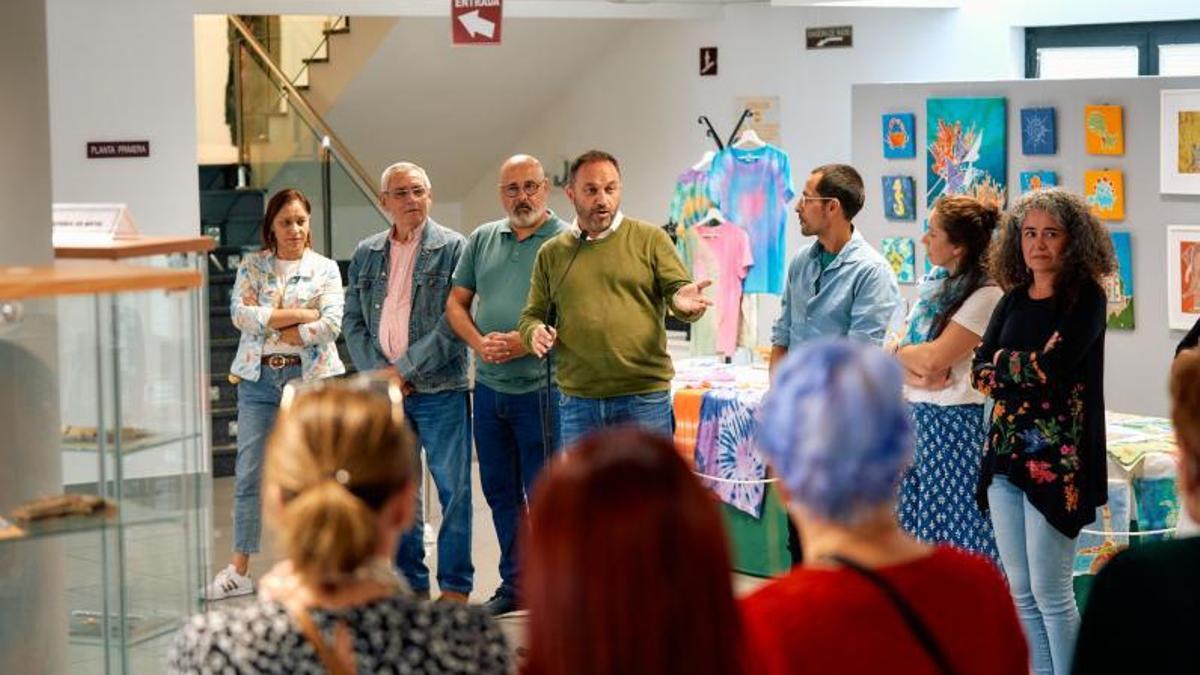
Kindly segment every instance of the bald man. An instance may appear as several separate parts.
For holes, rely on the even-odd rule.
[[[502,583],[486,606],[494,616],[517,609],[517,557],[515,549],[518,525],[525,512],[533,482],[557,444],[557,390],[548,378],[544,362],[528,354],[516,329],[528,293],[536,253],[545,241],[566,229],[566,225],[546,207],[550,189],[541,163],[529,155],[515,155],[500,167],[498,194],[507,218],[480,225],[470,236],[454,274],[445,312],[451,327],[476,354],[473,424],[483,492],[491,510],[501,553],[499,568]],[[473,319],[470,306],[477,298],[478,302]]]

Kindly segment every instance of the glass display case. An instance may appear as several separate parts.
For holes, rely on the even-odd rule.
[[[203,250],[157,251],[144,256],[153,266],[101,260],[60,260],[48,267],[0,268],[0,518],[0,672],[126,673],[163,671],[168,643],[185,618],[202,608],[202,588],[209,575],[211,481],[207,453],[207,401]],[[55,517],[37,517],[55,509],[76,512]]]

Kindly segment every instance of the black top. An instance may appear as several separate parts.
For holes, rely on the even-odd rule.
[[[999,301],[974,358],[972,377],[974,387],[995,401],[988,430],[977,496],[981,509],[987,509],[986,490],[994,474],[1002,474],[1025,495],[1056,529],[1071,538],[1095,518],[1095,509],[1107,501],[1103,383],[1104,340],[1106,327],[1106,296],[1097,284],[1087,283],[1073,303],[1062,302],[1056,297],[1040,300],[1030,299],[1025,285],[1012,290]]]
[[[509,672],[509,648],[498,626],[481,608],[455,603],[433,603],[418,601],[410,596],[395,596],[344,610],[312,610],[311,617],[329,645],[338,619],[350,630],[358,673],[467,674],[505,674]],[[281,604],[262,601],[196,615],[183,626],[168,654],[168,673],[279,673],[322,674],[326,672],[314,647]]]
[[[1099,673],[1152,673],[1156,675],[1197,673],[1196,648],[1196,629],[1200,608],[1200,537],[1141,545],[1122,552],[1103,567],[1094,584],[1086,606],[1076,647],[1073,670],[1076,675]]]
[[[1177,347],[1176,351],[1176,355],[1186,349],[1195,348],[1200,340],[1200,320],[1199,318],[1190,330],[1181,341]]]

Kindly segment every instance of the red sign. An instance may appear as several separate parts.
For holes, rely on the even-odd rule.
[[[453,44],[501,44],[502,0],[450,0]]]

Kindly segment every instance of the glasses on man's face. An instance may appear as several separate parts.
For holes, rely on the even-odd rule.
[[[798,207],[802,207],[810,202],[833,201],[835,198],[816,196],[812,196],[802,193],[798,196],[797,205]]]
[[[404,422],[403,392],[399,381],[386,372],[380,371],[367,371],[344,377],[325,378],[306,382],[299,380],[293,380],[284,387],[280,401],[280,411],[287,411],[294,403],[297,397],[328,388],[337,388],[374,394],[389,400],[393,419],[398,425]]]
[[[522,192],[528,196],[532,196],[538,192],[544,185],[546,181],[534,181],[530,180],[520,184],[514,182],[500,186],[503,194],[511,198],[515,198]]]
[[[391,197],[398,200],[402,200],[407,199],[410,195],[416,199],[422,199],[427,195],[428,189],[420,186],[416,186],[411,188],[398,188],[387,193]]]

